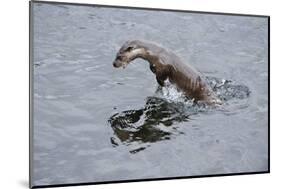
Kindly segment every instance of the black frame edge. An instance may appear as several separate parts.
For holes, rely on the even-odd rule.
[[[222,174],[206,175],[200,175],[184,177],[174,177],[160,178],[142,179],[125,180],[111,181],[93,182],[74,183],[66,184],[62,184],[44,185],[36,185],[30,188],[45,188],[64,187],[79,186],[92,185],[109,184],[132,183],[136,182],[153,181],[159,181],[176,180],[183,179],[202,178],[218,177],[233,176],[237,176],[246,175],[250,176],[251,175],[263,174],[267,174],[270,172],[268,171],[261,171],[261,172],[235,173]]]
[[[268,171],[270,174],[270,164],[271,166],[270,161],[270,129],[271,131],[270,124],[270,15],[268,18]]]
[[[160,11],[164,11],[183,12],[187,13],[185,12],[200,14],[206,14],[219,15],[238,16],[257,17],[269,17],[269,15],[248,14],[240,13],[232,13],[220,12],[202,11],[196,11],[180,9],[174,9],[158,8],[140,7],[129,6],[113,5],[104,5],[100,4],[84,3],[66,2],[52,1],[34,0],[30,0],[34,3],[56,4],[72,5],[77,6],[99,7],[111,8],[128,9],[141,10]]]
[[[29,188],[33,188],[32,181],[33,160],[33,5],[33,1],[31,0],[29,2],[29,179],[28,184]]]

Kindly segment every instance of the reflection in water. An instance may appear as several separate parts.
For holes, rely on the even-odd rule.
[[[120,144],[130,145],[135,142],[139,144],[152,143],[163,140],[169,140],[173,134],[174,135],[185,134],[179,130],[179,128],[175,127],[175,122],[186,122],[190,121],[190,116],[200,112],[209,111],[210,109],[204,105],[193,104],[186,100],[179,94],[175,94],[175,90],[172,86],[165,88],[160,88],[155,92],[161,96],[159,97],[148,97],[143,108],[135,110],[128,110],[112,115],[108,120],[114,132],[115,137],[111,137],[111,144],[116,147]],[[208,77],[207,80],[219,98],[225,102],[234,99],[244,99],[249,97],[250,91],[248,87],[243,85],[237,85],[231,81],[212,77]],[[142,146],[129,152],[136,153],[145,149],[146,148]],[[175,98],[171,98],[171,96],[178,96]],[[168,93],[164,90],[171,90]]]
[[[188,121],[191,113],[186,111],[183,103],[179,103],[169,102],[164,99],[156,97],[148,97],[144,108],[136,110],[130,110],[121,112],[114,115],[110,117],[109,122],[115,134],[122,143],[128,145],[133,142],[146,143],[152,143],[157,141],[170,139],[170,134],[183,134],[177,130],[177,128],[172,126],[174,122],[181,122]],[[111,143],[114,145],[119,145],[114,138],[111,138]]]

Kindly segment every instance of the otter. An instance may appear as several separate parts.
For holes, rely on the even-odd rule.
[[[143,59],[149,62],[151,71],[156,75],[156,79],[160,86],[164,86],[167,79],[179,89],[184,92],[185,96],[189,98],[194,100],[194,102],[201,102],[205,103],[209,105],[220,104],[222,103],[211,89],[203,75],[195,69],[190,65],[184,64],[178,56],[172,52],[167,50],[160,46],[153,43],[139,40],[134,40],[130,41],[127,41],[119,50],[113,63],[113,66],[117,68],[122,67],[124,68],[132,61],[137,58]]]

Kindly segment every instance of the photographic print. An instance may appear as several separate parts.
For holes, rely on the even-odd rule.
[[[123,182],[242,174],[269,173],[269,16],[246,15],[170,10],[136,8],[83,4],[41,2],[31,1],[30,6],[30,187],[67,186],[72,185]]]

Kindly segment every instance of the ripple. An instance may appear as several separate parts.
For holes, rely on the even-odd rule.
[[[70,97],[72,95],[66,95],[68,94],[62,95],[41,95],[37,93],[34,93],[34,97],[36,98],[50,100],[54,100],[64,98]]]

